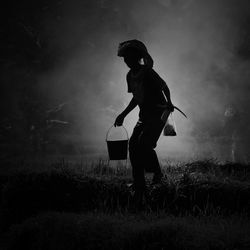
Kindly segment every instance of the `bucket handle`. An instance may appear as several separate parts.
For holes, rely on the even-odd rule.
[[[113,124],[108,130],[106,134],[106,141],[108,141],[108,136],[110,131],[114,126]],[[122,125],[121,127],[125,130],[127,137],[128,140],[129,138],[129,137],[127,129]]]

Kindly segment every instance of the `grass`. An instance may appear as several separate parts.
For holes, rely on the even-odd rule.
[[[195,161],[184,163],[166,163],[163,168],[165,176],[163,183],[159,185],[150,185],[150,175],[147,175],[147,196],[144,209],[140,214],[134,214],[133,203],[133,191],[126,185],[132,182],[131,175],[131,169],[121,164],[113,166],[103,159],[95,162],[72,162],[62,159],[48,164],[37,162],[22,163],[21,167],[12,167],[12,171],[0,174],[1,201],[0,206],[0,229],[3,236],[2,245],[7,249],[79,249],[112,249],[249,249],[250,235],[249,224],[250,198],[250,165],[227,163],[220,163],[214,160]]]
[[[3,249],[19,250],[23,249],[30,250],[36,249],[37,250],[55,250],[100,249],[132,249],[136,250],[145,249],[188,249],[192,250],[199,249],[249,249],[250,245],[250,228],[249,219],[233,217],[229,219],[214,217],[177,217],[161,215],[146,214],[146,213],[135,215],[110,215],[99,213],[76,214],[74,213],[60,213],[50,212],[33,217],[26,220],[22,224],[13,225],[5,235],[2,241],[2,245]]]

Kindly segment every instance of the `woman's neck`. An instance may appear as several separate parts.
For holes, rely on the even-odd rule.
[[[139,64],[135,66],[136,67],[131,68],[131,71],[133,75],[135,75],[139,73],[142,68],[142,65]]]

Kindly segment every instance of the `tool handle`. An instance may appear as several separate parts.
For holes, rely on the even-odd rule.
[[[108,140],[108,136],[110,132],[110,131],[114,126],[113,124],[108,130],[106,134],[106,142]],[[127,138],[128,140],[129,138],[129,137],[127,129],[122,125],[121,127],[125,130]]]

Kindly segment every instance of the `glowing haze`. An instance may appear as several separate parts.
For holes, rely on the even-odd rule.
[[[237,52],[240,45],[242,27],[250,15],[248,1],[240,0],[140,0],[136,1],[108,0],[94,1],[61,1],[56,8],[58,17],[55,22],[47,16],[43,21],[44,33],[50,34],[50,46],[60,48],[62,56],[61,62],[53,72],[40,78],[42,91],[47,91],[52,99],[61,102],[68,102],[72,107],[70,111],[80,127],[79,137],[85,147],[91,147],[97,151],[105,149],[105,137],[107,130],[113,123],[117,115],[124,109],[131,99],[131,95],[127,93],[126,76],[128,69],[121,58],[117,57],[117,49],[119,42],[131,39],[139,39],[145,43],[154,61],[154,68],[167,83],[171,91],[173,103],[184,111],[188,117],[188,121],[175,110],[174,115],[178,136],[171,138],[162,136],[159,141],[157,149],[163,157],[188,156],[192,157],[201,154],[208,156],[216,156],[216,140],[221,134],[216,132],[221,130],[226,105],[233,103],[239,110],[245,110],[249,103],[249,88],[248,61],[241,59]],[[130,135],[137,119],[138,108],[127,116],[124,124]]]

